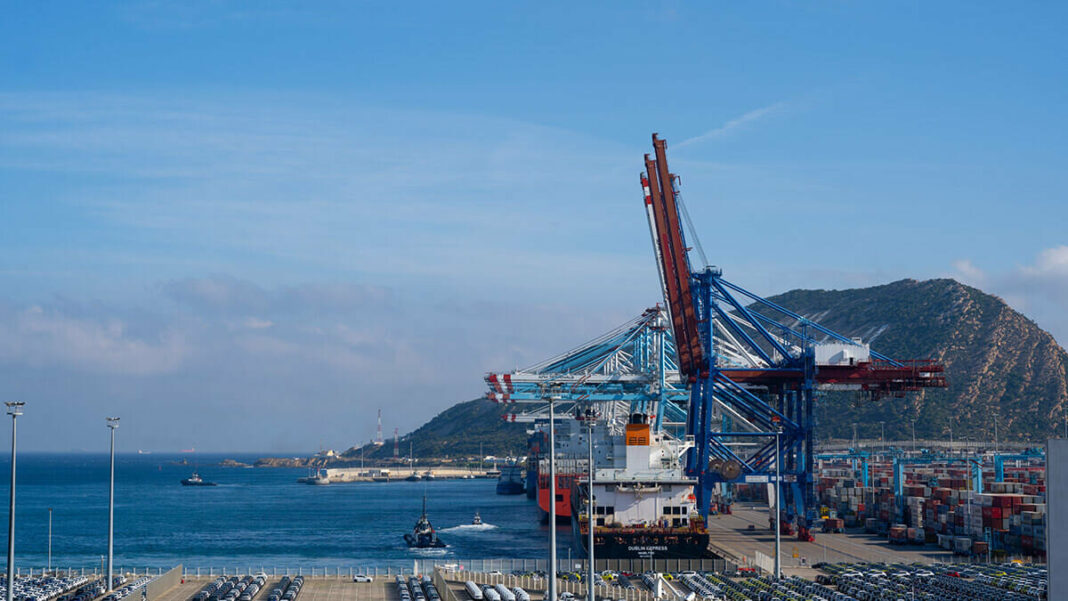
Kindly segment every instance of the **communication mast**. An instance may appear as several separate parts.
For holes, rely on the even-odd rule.
[[[377,447],[380,447],[384,445],[382,430],[382,418],[381,409],[378,409],[377,422],[377,428],[376,437],[373,444]]]

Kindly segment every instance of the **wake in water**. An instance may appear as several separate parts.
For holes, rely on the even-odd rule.
[[[411,554],[426,557],[444,556],[450,553],[449,552],[448,547],[440,548],[442,547],[434,548],[423,548],[409,547],[408,550]]]
[[[464,524],[448,528],[442,529],[441,532],[445,532],[465,534],[476,533],[496,529],[498,526],[491,524],[484,523],[479,525],[471,524]]]

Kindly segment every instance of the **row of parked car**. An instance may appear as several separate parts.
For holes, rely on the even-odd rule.
[[[192,597],[190,601],[250,601],[257,596],[266,583],[266,576],[262,574],[257,576],[248,575],[243,577],[235,576],[229,578],[219,577],[207,585]]]
[[[16,578],[12,592],[15,601],[44,601],[70,593],[88,583],[89,579],[83,576],[60,577],[50,576],[42,576],[38,577],[32,577]],[[6,598],[7,592],[7,582],[4,578],[0,583],[0,598]]]
[[[301,574],[291,579],[285,575],[281,580],[278,587],[274,588],[268,598],[268,601],[296,601],[300,593],[304,583],[304,578]]]
[[[412,601],[412,592],[403,576],[397,574],[395,581],[400,601]]]
[[[977,564],[965,566],[950,564],[921,565],[917,564],[821,564],[820,568],[832,575],[816,579],[821,582],[835,585],[840,592],[846,593],[861,601],[877,601],[898,595],[919,600],[956,601],[1035,601],[1047,598],[1046,568],[1012,564]]]
[[[90,601],[101,595],[105,592],[106,588],[104,579],[90,580],[88,578],[80,577],[70,579],[73,581],[86,581],[85,583],[57,598],[56,601]]]
[[[152,578],[148,576],[141,576],[132,581],[127,582],[127,579],[123,576],[113,578],[113,591],[103,599],[106,601],[118,601],[128,596],[135,591],[139,590],[150,582]]]

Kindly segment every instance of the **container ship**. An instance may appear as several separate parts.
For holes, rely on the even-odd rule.
[[[567,524],[571,522],[572,510],[572,490],[577,483],[586,477],[587,461],[571,458],[561,458],[557,457],[555,466],[556,474],[556,517],[557,523]],[[539,464],[537,499],[541,515],[542,521],[548,521],[550,510],[550,500],[549,458],[544,458]]]
[[[544,456],[545,451],[548,447],[548,437],[546,431],[539,429],[535,429],[529,433],[527,444],[526,471],[525,491],[528,499],[536,499],[538,495],[538,485],[539,463]]]
[[[517,463],[509,465],[504,465],[501,469],[496,488],[497,495],[516,495],[524,493],[523,466]]]
[[[594,553],[596,558],[615,559],[633,558],[650,559],[701,558],[713,556],[708,551],[710,536],[696,506],[693,491],[696,480],[685,476],[681,458],[689,445],[660,433],[653,433],[644,414],[633,414],[626,426],[624,438],[613,441],[613,467],[594,469]],[[584,551],[588,553],[588,482],[576,478],[570,496],[573,533]]]
[[[571,520],[572,507],[571,496],[574,485],[586,478],[588,466],[587,451],[589,433],[585,421],[577,418],[570,420],[559,420],[555,431],[556,445],[556,514],[558,523],[569,524]],[[541,458],[538,462],[537,481],[537,499],[541,514],[542,521],[548,521],[550,492],[549,487],[549,460],[547,452],[541,452]],[[612,463],[612,437],[606,424],[598,424],[594,430],[594,460],[596,466],[606,466]],[[547,433],[543,441],[546,451],[548,447]]]

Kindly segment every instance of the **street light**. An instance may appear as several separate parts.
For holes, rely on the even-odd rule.
[[[107,591],[110,593],[113,589],[113,553],[114,531],[114,478],[115,456],[115,431],[119,425],[120,418],[116,417],[107,417],[106,422],[107,426],[110,430],[110,469],[109,502],[108,543],[107,566]]]
[[[595,414],[591,406],[586,415],[588,430],[588,513],[587,517],[588,523],[588,586],[587,601],[593,601],[595,592],[594,577],[594,563],[595,559],[594,550],[594,529],[595,525],[594,516],[594,464],[593,443]]]
[[[774,578],[777,580],[781,579],[781,566],[780,562],[781,550],[781,543],[780,539],[781,527],[781,486],[780,482],[781,476],[780,438],[782,431],[781,425],[776,424],[775,441],[776,445],[775,464],[775,545]]]
[[[52,520],[53,508],[49,507],[48,510],[48,551],[47,568],[49,575],[51,572],[52,543]]]
[[[549,543],[550,547],[549,594],[548,601],[557,601],[557,560],[556,537],[556,475],[555,452],[555,416],[554,403],[556,399],[554,391],[543,392],[543,396],[548,403],[549,411],[549,497],[548,501],[549,509],[549,530],[550,536]]]
[[[12,416],[11,476],[10,482],[9,520],[8,543],[6,600],[13,601],[14,581],[15,576],[14,559],[15,500],[16,496],[16,419],[22,412],[25,402],[5,402],[7,414]]]
[[[998,413],[994,413],[993,416],[994,428],[995,448],[994,450],[996,455],[998,452]]]

